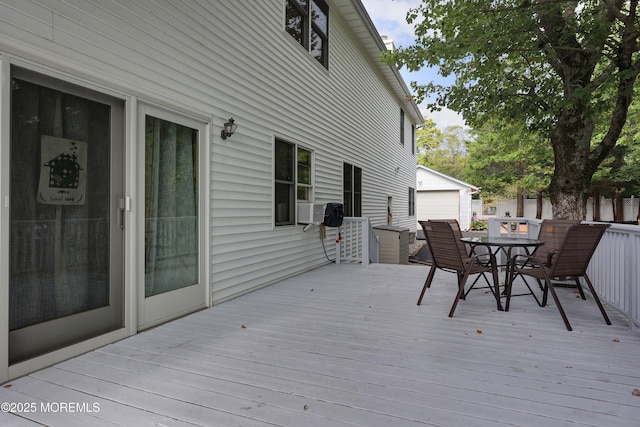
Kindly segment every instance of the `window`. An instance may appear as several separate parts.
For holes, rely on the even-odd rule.
[[[343,194],[344,216],[358,217],[362,216],[362,169],[344,162],[343,167]]]
[[[145,298],[187,287],[198,283],[198,238],[200,234],[198,228],[198,150],[199,134],[198,130],[178,123],[149,115],[145,115],[145,291]]]
[[[400,112],[400,142],[403,146],[404,145],[405,133],[405,114],[403,109],[401,109]]]
[[[409,187],[408,192],[408,215],[411,216],[415,216],[415,189],[411,187]]]
[[[286,0],[285,25],[286,31],[312,55],[316,59],[327,68],[328,66],[328,5],[322,0]]]
[[[312,201],[312,153],[291,143],[276,139],[275,150],[275,225],[279,226],[284,225],[291,225],[295,224],[295,207],[297,201]]]
[[[297,148],[297,200],[311,202],[311,192],[312,188],[311,183],[311,152],[308,151],[301,148]]]
[[[414,125],[413,124],[411,128],[412,132],[411,138],[412,144],[412,154],[415,154],[416,142],[416,126]]]

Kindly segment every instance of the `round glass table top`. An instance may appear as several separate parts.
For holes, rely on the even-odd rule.
[[[461,238],[462,242],[474,245],[499,246],[505,247],[512,246],[540,246],[544,244],[544,242],[536,239],[522,238],[500,237],[488,237],[484,236],[482,237],[467,237]]]

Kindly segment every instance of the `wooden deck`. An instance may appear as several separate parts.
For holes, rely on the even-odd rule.
[[[188,426],[408,426],[640,426],[640,398],[632,395],[633,389],[640,388],[640,333],[629,331],[626,322],[610,309],[613,325],[606,326],[592,299],[581,301],[571,289],[558,289],[575,331],[567,332],[554,304],[540,309],[531,297],[514,297],[510,313],[496,312],[493,298],[479,289],[459,304],[454,319],[446,317],[455,293],[454,275],[438,272],[422,306],[415,306],[428,267],[375,264],[370,266],[329,265],[175,321],[0,386],[0,401],[26,404],[36,411],[13,414],[0,413],[0,425],[95,426],[129,425]]]

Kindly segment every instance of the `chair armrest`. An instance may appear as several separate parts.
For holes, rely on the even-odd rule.
[[[490,252],[487,253],[477,254],[470,255],[472,256],[469,258],[470,262],[478,262],[478,263],[486,266],[489,262],[492,266],[496,266],[496,258],[494,254]]]
[[[554,250],[550,252],[549,252],[547,256],[546,264],[545,265],[549,267],[553,265],[553,258],[560,253],[559,252],[558,250]]]

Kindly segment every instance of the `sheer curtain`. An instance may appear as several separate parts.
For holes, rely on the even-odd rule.
[[[109,217],[110,135],[111,111],[110,106],[26,80],[12,78],[11,122],[10,269],[10,330],[15,330],[31,325],[96,308],[109,304]],[[38,188],[42,166],[51,159],[42,159],[43,135],[85,142],[87,149],[86,199],[81,204],[67,205],[40,203],[37,198]]]
[[[148,297],[192,285],[197,283],[198,276],[197,183],[197,155],[198,131],[182,125],[147,115],[145,121],[145,272],[145,296]]]

